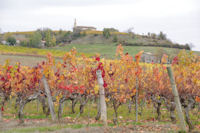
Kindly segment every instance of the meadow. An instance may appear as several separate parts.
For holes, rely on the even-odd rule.
[[[0,45],[0,54],[1,56],[0,61],[1,65],[6,59],[9,59],[14,63],[21,61],[22,64],[27,65],[34,65],[39,62],[45,59],[48,52],[52,53],[52,55],[58,59],[62,58],[66,52],[71,51],[69,50],[75,47],[78,53],[77,56],[81,56],[83,54],[87,57],[94,57],[97,53],[101,55],[102,58],[113,59],[117,56],[115,55],[116,51],[116,44],[112,43],[113,44],[106,44],[108,45],[102,44],[70,44],[63,46],[48,48],[38,49],[40,48],[31,48],[18,46],[14,46]],[[169,55],[173,56],[181,51],[180,49],[169,48],[153,47],[132,46],[131,46],[124,46],[124,52],[129,53],[129,55],[133,56],[137,54],[140,51],[144,50],[144,52],[150,52],[154,54],[160,54],[164,52],[165,53]],[[194,50],[194,53],[200,55],[200,52],[195,52]]]

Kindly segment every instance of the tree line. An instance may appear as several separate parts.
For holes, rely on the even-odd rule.
[[[70,41],[70,37],[68,36],[72,33],[69,31],[65,31],[61,30],[57,31],[58,32],[52,30],[48,28],[43,28],[45,29],[37,29],[36,31],[32,32],[29,34],[22,34],[26,37],[22,39],[21,38],[19,44],[20,46],[31,47],[39,48],[40,47],[52,47],[57,45],[62,42],[65,42]],[[20,38],[21,37],[16,37],[18,36],[14,33],[9,33],[9,32],[3,35],[3,39],[5,40],[8,45],[12,45],[12,46],[17,44],[18,43],[16,38]]]

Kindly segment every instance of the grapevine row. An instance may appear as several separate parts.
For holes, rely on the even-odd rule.
[[[101,70],[104,83],[105,93],[107,104],[111,103],[113,106],[115,114],[115,124],[117,121],[117,110],[121,104],[129,102],[129,107],[135,100],[136,91],[136,86],[138,86],[139,101],[152,102],[157,111],[157,119],[160,119],[161,113],[161,105],[165,104],[170,113],[171,121],[176,121],[174,113],[175,107],[174,98],[172,94],[170,82],[167,72],[165,63],[165,55],[161,64],[153,64],[139,63],[142,51],[137,54],[134,58],[127,53],[124,55],[123,48],[120,44],[116,51],[116,57],[120,57],[120,59],[111,60],[101,59],[99,54],[92,58],[88,58],[83,55],[81,57],[77,57],[76,49],[73,49],[64,55],[62,62],[56,62],[50,52],[47,56],[47,60],[39,63],[34,67],[23,66],[19,63],[13,66],[7,60],[4,65],[0,65],[0,92],[2,96],[1,111],[4,111],[4,106],[9,99],[16,98],[16,107],[19,106],[18,116],[21,122],[23,122],[23,108],[27,103],[36,99],[40,100],[43,106],[44,113],[49,114],[48,105],[45,101],[46,95],[43,84],[41,81],[43,74],[46,78],[55,104],[59,106],[58,114],[58,118],[61,118],[62,114],[62,104],[67,100],[72,100],[72,112],[75,112],[74,108],[77,102],[80,101],[80,113],[82,113],[85,106],[89,100],[99,98],[99,87],[97,82],[96,73],[97,70]],[[194,128],[189,117],[189,111],[200,102],[200,63],[198,57],[190,53],[182,52],[174,59],[172,65],[177,86],[182,106],[184,107],[186,115],[186,121],[190,129]],[[96,119],[99,119],[100,114],[98,112]]]

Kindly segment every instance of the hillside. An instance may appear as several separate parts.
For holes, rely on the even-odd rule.
[[[151,35],[147,35],[129,34],[117,34],[113,35],[111,34],[109,38],[105,38],[103,35],[99,34],[87,34],[89,35],[82,36],[75,39],[70,42],[73,44],[104,44],[106,45],[112,43],[120,43],[125,46],[142,46],[163,47],[174,48],[185,49],[189,50],[190,49],[188,45],[184,45],[171,42],[169,39],[161,39],[158,37],[156,37]]]
[[[19,32],[11,32],[5,33],[0,35],[0,41],[7,41],[8,37],[12,37],[17,40],[19,40],[17,44],[22,46],[37,47],[51,47],[69,44],[104,44],[106,45],[111,43],[115,43],[119,44],[119,43],[125,46],[142,46],[163,47],[185,49],[190,50],[190,48],[188,44],[183,44],[173,43],[168,37],[167,39],[167,35],[162,32],[158,34],[153,33],[149,33],[146,35],[140,35],[130,31],[127,33],[123,32],[119,32],[117,29],[111,28],[106,28],[105,27],[103,31],[88,31],[86,30],[77,32],[65,31],[62,30],[58,31],[54,31],[50,29],[46,28],[47,29],[39,29],[35,31]]]
[[[33,66],[40,62],[44,60],[48,52],[52,53],[54,57],[60,57],[56,59],[58,59],[61,57],[63,57],[65,53],[74,47],[77,49],[78,53],[79,56],[83,53],[88,57],[96,56],[94,54],[99,53],[102,57],[106,58],[111,59],[115,58],[116,46],[115,42],[111,44],[68,44],[64,46],[61,46],[50,48],[41,49],[37,48],[31,48],[16,46],[12,46],[0,45],[0,64],[4,64],[4,63],[6,59],[10,59],[11,63],[14,64],[19,61],[24,65]],[[133,56],[140,51],[144,50],[144,52],[150,52],[156,54],[165,53],[171,56],[175,56],[181,49],[169,48],[154,47],[134,46],[123,46],[124,50],[124,52],[128,52],[129,54]],[[200,55],[200,52],[194,52],[199,55]]]
[[[168,39],[166,34],[161,32],[157,35],[153,33],[149,33],[146,35],[141,35],[130,32],[126,33],[117,31],[109,31],[109,29],[102,31],[85,31],[76,33],[69,31],[64,31],[62,30],[58,31],[54,31],[50,29],[38,29],[37,31],[17,32],[13,32],[1,34],[0,41],[4,40],[5,42],[6,37],[10,36],[19,41],[14,47],[10,47],[5,45],[0,45],[0,52],[7,55],[3,57],[6,58],[12,54],[10,57],[14,59],[13,54],[19,56],[23,56],[24,59],[27,56],[37,56],[38,59],[45,56],[49,52],[53,53],[54,57],[62,57],[66,51],[68,51],[75,46],[80,56],[83,52],[87,57],[91,57],[98,53],[103,57],[113,59],[111,58],[115,58],[116,47],[118,44],[122,44],[125,52],[126,52],[133,56],[137,53],[142,50],[145,52],[151,52],[152,54],[161,56],[163,54],[167,54],[171,58],[177,55],[180,50],[184,49],[188,50],[190,49],[188,45],[175,44]],[[54,42],[52,46],[51,43],[54,38]],[[36,44],[42,41],[43,44]],[[200,55],[200,52],[194,52],[196,53]],[[33,45],[31,45],[32,43],[37,43]],[[37,47],[35,48],[29,48],[31,47]],[[48,38],[50,40],[45,40]],[[48,42],[48,45],[45,44]]]
[[[83,53],[93,54],[94,55],[96,53],[100,53],[102,57],[109,58],[115,58],[116,49],[117,43],[111,43],[109,44],[66,44],[68,45],[58,47],[50,48],[48,49],[52,49],[64,51],[68,51],[72,48],[74,47],[76,48],[78,52]],[[173,56],[175,56],[181,49],[172,48],[158,47],[139,46],[123,46],[124,50],[124,52],[128,52],[129,54],[133,56],[139,52],[140,51],[144,50],[144,52],[150,52],[154,54],[159,54],[160,52]]]

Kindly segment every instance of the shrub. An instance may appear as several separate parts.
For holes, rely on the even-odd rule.
[[[166,34],[164,34],[161,30],[158,36],[158,39],[162,40],[166,40],[167,39]]]
[[[72,36],[72,38],[73,40],[78,38],[81,37],[81,33],[77,32],[79,33],[74,33]]]
[[[16,43],[16,39],[14,37],[10,36],[5,40],[7,41],[9,45],[15,45]]]
[[[109,29],[108,28],[104,28],[103,31],[103,35],[107,40],[109,38],[111,34],[110,33]]]
[[[114,35],[113,40],[113,42],[118,42],[118,38],[117,35]]]
[[[27,47],[28,46],[28,42],[26,41],[21,41],[20,44],[20,46]]]
[[[151,37],[152,39],[156,39],[157,38],[155,33],[151,33]]]
[[[34,32],[33,35],[31,35],[29,42],[29,46],[32,47],[39,47],[41,43],[42,37],[40,33],[38,32]]]

